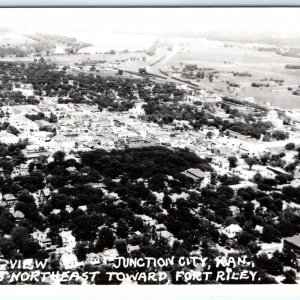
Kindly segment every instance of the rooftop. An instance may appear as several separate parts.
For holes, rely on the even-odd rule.
[[[202,179],[205,177],[206,173],[199,169],[193,168],[191,168],[183,172],[182,173],[187,176],[195,180]]]
[[[286,238],[285,241],[286,241],[298,247],[300,247],[300,234],[296,235],[294,235],[294,236]]]

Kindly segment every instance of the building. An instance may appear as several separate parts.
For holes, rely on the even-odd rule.
[[[176,240],[176,239],[173,235],[173,234],[166,230],[162,230],[164,231],[160,231],[157,233],[157,237],[160,239],[162,238],[167,240],[168,243],[170,247],[172,247],[174,243]]]
[[[136,215],[141,218],[146,226],[150,226],[151,227],[156,225],[157,223],[158,222],[154,219],[146,215]]]
[[[24,215],[21,211],[13,211],[11,214],[14,218],[17,223],[23,219],[24,219],[25,216]]]
[[[50,152],[43,149],[38,149],[40,150],[27,151],[23,151],[24,156],[29,160],[36,160],[40,157],[43,156],[48,157],[52,154]]]
[[[35,230],[31,235],[37,242],[38,240],[38,242],[41,247],[41,248],[48,249],[51,247],[52,242],[48,235],[49,230],[42,232],[38,230]]]
[[[138,245],[128,245],[127,248],[128,253],[131,253],[133,251],[139,251],[140,250],[140,246]]]
[[[192,178],[195,182],[199,182],[203,180],[205,176],[205,172],[201,171],[203,170],[192,168],[189,169],[181,173],[185,175],[188,177]]]
[[[300,256],[300,234],[296,235],[293,235],[295,236],[289,237],[284,239],[284,248],[293,250],[296,254],[298,256]]]
[[[85,263],[88,264],[93,265],[97,265],[101,263],[101,259],[100,259],[99,255],[98,255],[94,253],[89,253],[86,255],[86,259]]]
[[[76,255],[72,253],[71,253],[66,252],[62,254],[60,259],[60,263],[63,269],[74,269],[78,267],[79,265],[78,260]]]
[[[200,183],[200,187],[203,188],[209,184],[211,183],[211,173],[209,172],[203,172],[202,170],[194,168],[191,168],[181,173],[188,177],[194,180],[194,182],[198,183],[198,182]]]
[[[115,259],[119,257],[118,251],[114,248],[110,249],[107,249],[103,251],[101,257],[102,255],[102,259],[105,264],[113,263],[115,260]]]
[[[261,235],[263,231],[263,226],[257,225],[256,224],[255,230],[259,232]]]
[[[51,193],[49,188],[45,188],[41,190],[40,189],[39,198],[40,202],[43,202],[47,200],[48,198],[49,200],[50,194]]]
[[[12,194],[5,194],[4,196],[3,194],[3,199],[7,206],[10,207],[14,206],[17,200],[17,198]]]
[[[283,128],[283,120],[279,118],[278,113],[276,110],[270,110],[267,115],[266,119],[271,122],[274,127],[279,129]]]
[[[243,230],[238,224],[232,224],[228,226],[221,230],[222,233],[226,235],[227,235],[228,238],[233,238],[239,233]]]
[[[76,240],[74,236],[73,236],[71,231],[63,231],[59,233],[60,237],[61,235],[63,247],[68,247],[72,248],[75,247],[76,243]]]

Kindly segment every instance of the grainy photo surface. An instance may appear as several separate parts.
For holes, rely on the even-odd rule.
[[[192,284],[297,284],[300,279],[300,35],[299,8],[95,8],[91,9],[51,8],[2,9],[0,13],[0,284],[88,285],[153,284],[157,285]]]

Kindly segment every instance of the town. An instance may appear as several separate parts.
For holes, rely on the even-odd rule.
[[[176,45],[162,44],[156,41],[148,53],[127,53],[133,62],[150,60],[149,66],[130,69],[116,59],[109,64],[110,75],[100,73],[109,66],[90,60],[65,64],[56,63],[55,56],[36,56],[30,61],[2,59],[0,63],[0,252],[0,272],[7,272],[10,260],[21,260],[34,270],[35,260],[48,260],[46,271],[72,270],[80,272],[99,272],[95,276],[95,284],[121,284],[120,280],[109,275],[116,271],[114,266],[119,257],[138,258],[176,257],[175,264],[157,269],[165,273],[162,283],[200,284],[193,276],[183,276],[186,266],[180,265],[180,257],[192,257],[207,258],[207,264],[196,264],[191,272],[205,272],[212,266],[209,282],[214,283],[217,277],[230,271],[228,266],[216,265],[215,259],[222,256],[226,258],[248,256],[254,264],[240,269],[242,273],[257,274],[260,283],[298,283],[300,279],[300,120],[297,112],[259,103],[248,97],[238,97],[233,93],[201,87],[201,79],[211,82],[216,74],[191,63],[168,69],[166,65],[167,56],[174,53]],[[252,283],[251,276],[228,277],[228,283]],[[137,271],[152,274],[153,267],[141,266]],[[61,283],[62,279],[49,277],[45,283]],[[133,268],[122,268],[121,272],[132,274]],[[80,284],[92,284],[83,275]],[[130,284],[145,283],[141,280],[130,280]],[[151,54],[157,47],[159,59]],[[152,275],[149,283],[157,282]],[[118,56],[114,51],[107,56]],[[233,76],[249,76],[238,73]],[[238,87],[228,84],[233,90]],[[167,52],[160,54],[161,48]]]

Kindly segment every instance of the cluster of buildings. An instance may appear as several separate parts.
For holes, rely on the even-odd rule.
[[[43,156],[47,158],[52,156],[54,152],[61,150],[68,154],[100,148],[106,149],[144,147],[162,145],[169,147],[189,148],[201,158],[209,158],[211,166],[218,175],[238,175],[242,181],[239,185],[231,185],[235,192],[242,187],[257,187],[252,179],[257,172],[267,178],[275,178],[276,174],[285,173],[282,168],[273,168],[269,166],[255,165],[251,170],[244,160],[244,156],[254,157],[258,158],[268,153],[278,153],[288,141],[278,141],[264,142],[228,130],[226,135],[216,128],[209,126],[204,126],[198,131],[193,131],[188,121],[174,120],[173,124],[160,126],[154,123],[144,122],[141,118],[145,113],[142,101],[137,101],[132,109],[126,112],[112,112],[105,110],[100,112],[96,105],[76,104],[59,104],[56,97],[43,97],[39,105],[4,106],[1,108],[5,115],[4,119],[20,131],[19,137],[5,131],[0,132],[1,142],[16,143],[20,138],[27,139],[29,143],[23,152],[28,162]],[[112,263],[119,253],[115,248],[107,249],[100,253],[89,253],[84,262],[79,262],[74,252],[76,241],[71,231],[61,229],[59,236],[61,241],[60,245],[53,244],[48,235],[49,229],[43,232],[36,230],[31,234],[42,248],[57,255],[60,259],[61,266],[65,269],[74,269],[85,264],[98,265],[104,263]],[[146,215],[139,215],[145,225],[153,229],[153,240],[163,238],[172,247],[176,239],[165,227],[154,219]],[[202,102],[202,106],[221,103],[220,96],[197,91],[188,95],[183,101],[189,103]],[[207,172],[194,168],[190,168],[181,173],[197,182],[200,189],[210,184],[212,179],[211,172]],[[24,214],[13,209],[17,199],[12,193],[0,196],[0,205],[8,207],[17,222],[24,218]],[[276,129],[285,129],[284,124],[276,110],[270,110],[263,121],[270,121]],[[232,240],[243,230],[238,224],[232,224],[226,227],[222,227],[218,230]],[[57,116],[57,123],[50,123],[45,120],[32,121],[24,115],[29,114],[37,114],[41,112],[47,115],[53,114]],[[284,240],[284,246],[293,249],[300,256],[300,237],[298,235]],[[236,117],[232,118],[216,105],[214,114],[223,119],[239,121]],[[35,197],[38,202],[48,198],[51,191],[47,188],[40,191]],[[27,174],[29,165],[23,164],[16,168],[13,175]],[[228,156],[236,156],[238,164],[236,168],[230,168]],[[290,134],[293,140],[300,143],[299,128]],[[139,246],[129,244],[127,248],[128,252],[139,250]],[[31,96],[30,87],[22,87],[22,91]],[[231,206],[233,216],[239,212],[237,206]],[[54,130],[48,131],[40,130],[42,126],[49,126]],[[142,236],[139,231],[131,234]],[[255,230],[261,231],[262,227]]]

